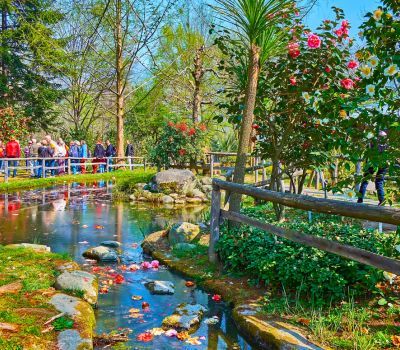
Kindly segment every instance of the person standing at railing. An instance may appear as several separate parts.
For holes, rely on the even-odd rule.
[[[106,148],[107,166],[108,170],[110,171],[114,170],[112,168],[113,161],[112,163],[112,157],[115,157],[116,153],[116,149],[115,148],[111,143],[109,140],[106,140]]]
[[[48,144],[46,139],[45,139],[40,143],[38,143],[38,157],[37,164],[39,167],[37,172],[37,176],[38,178],[45,177],[45,175],[47,174],[43,173],[43,163],[44,161],[46,165],[46,158],[49,158]]]
[[[0,139],[0,172],[3,172],[3,164],[4,162],[2,158],[6,157],[5,156],[5,147],[2,141]]]
[[[100,163],[105,162],[106,152],[102,143],[101,140],[97,140],[96,145],[94,150],[93,155],[95,158],[93,161],[93,163]],[[96,173],[99,165],[95,164],[93,166],[93,173]],[[104,171],[104,166],[105,165],[101,164],[99,169],[100,173],[103,173]]]
[[[32,154],[32,141],[30,140],[29,139],[28,144],[25,148],[24,146],[24,154],[25,158],[31,158]],[[32,161],[33,160],[27,159],[25,163],[26,163],[26,168],[29,169],[30,169],[30,176],[33,177],[33,168]]]
[[[46,161],[46,166],[48,166],[52,168],[50,171],[52,177],[53,176],[55,175],[55,165],[56,161],[55,161],[54,157],[56,153],[57,145],[57,143],[53,140],[52,139],[50,135],[46,135],[45,138],[48,144],[49,152],[48,151],[50,159],[51,158],[53,158]]]
[[[21,151],[20,146],[18,142],[15,138],[12,138],[6,145],[6,157],[9,158],[20,158],[21,154]],[[8,163],[8,176],[10,176],[10,167],[13,167],[13,177],[16,177],[17,173],[18,161],[16,160],[9,160]]]
[[[80,166],[82,175],[83,174],[86,173],[86,168],[85,164],[86,160],[88,157],[88,148],[86,142],[83,140],[81,140],[80,154],[79,155],[81,159],[80,158],[81,168]]]
[[[134,147],[132,143],[128,140],[127,139],[127,144],[125,152],[125,156],[128,158],[128,162],[130,165],[130,170],[132,170],[133,159],[134,155]]]
[[[57,173],[58,175],[66,173],[65,172],[65,158],[67,153],[64,141],[60,138],[59,137],[57,144],[55,157],[59,158],[61,159],[57,159],[57,164],[59,168],[58,169]]]
[[[38,150],[40,145],[35,138],[32,138],[31,157],[36,159],[31,160],[32,164],[33,177],[38,177],[38,168],[37,170],[38,162],[37,160],[38,156]]]
[[[76,174],[78,170],[77,167],[78,162],[79,164],[79,149],[77,143],[76,145],[76,141],[71,141],[70,144],[70,146],[68,154],[71,159],[71,166],[72,174]]]

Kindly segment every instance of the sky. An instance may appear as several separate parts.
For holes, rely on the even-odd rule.
[[[346,17],[349,21],[352,27],[350,30],[350,37],[357,37],[359,31],[358,27],[363,23],[363,18],[366,13],[374,11],[381,3],[381,1],[375,0],[318,0],[317,3],[306,18],[306,22],[312,29],[317,27],[325,19],[333,19],[334,15],[331,7],[335,6],[343,9]]]

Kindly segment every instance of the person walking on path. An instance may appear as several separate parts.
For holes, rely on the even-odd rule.
[[[378,168],[375,178],[375,186],[377,193],[379,204],[377,205],[383,205],[385,200],[384,184],[385,180],[385,176],[388,168],[386,162],[384,158],[384,153],[387,147],[385,140],[387,135],[385,131],[380,131],[377,145],[371,143],[369,146],[370,155],[367,161],[367,168],[363,176],[363,180],[360,186],[359,194],[358,203],[363,203],[369,181],[372,177],[375,172],[375,168]],[[368,165],[370,163],[374,164],[374,166]]]
[[[4,171],[3,170],[3,163],[4,163],[3,159],[5,156],[5,146],[1,140],[0,141],[0,172]]]
[[[6,145],[6,157],[9,158],[20,158],[21,154],[20,144],[13,137]],[[9,160],[8,163],[8,176],[10,176],[10,167],[13,167],[13,177],[16,177],[17,173],[18,160]]]
[[[128,158],[128,162],[130,166],[130,170],[132,170],[133,159],[134,155],[134,147],[132,143],[128,140],[127,139],[127,144],[125,152],[125,156]]]
[[[116,154],[116,150],[114,146],[113,146],[109,140],[106,140],[106,149],[107,165],[108,171],[112,171],[112,167],[111,165],[113,164],[112,157],[114,157]]]
[[[80,150],[80,154],[79,155],[81,159],[80,160],[81,165],[80,170],[81,168],[81,173],[84,174],[86,173],[86,168],[85,164],[86,160],[88,157],[88,148],[86,143],[83,139],[81,142]]]
[[[93,162],[94,163],[100,163],[105,162],[106,152],[102,143],[101,140],[97,140],[96,145],[94,150],[93,155],[95,158]],[[100,173],[103,173],[104,171],[104,166],[105,165],[101,164],[99,169]],[[96,173],[98,169],[98,165],[93,165],[93,173]]]

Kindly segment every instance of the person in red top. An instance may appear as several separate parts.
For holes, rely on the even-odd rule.
[[[21,151],[19,143],[13,138],[6,144],[6,157],[9,158],[19,158],[21,154]],[[13,177],[16,177],[17,173],[18,160],[9,160],[8,163],[8,176],[10,176],[10,167],[13,167]]]

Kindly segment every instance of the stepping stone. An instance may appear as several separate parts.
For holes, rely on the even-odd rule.
[[[103,262],[117,262],[119,259],[117,253],[112,249],[108,247],[101,246],[95,247],[94,247],[87,250],[83,253],[84,258],[94,259]]]
[[[147,289],[153,294],[161,295],[174,294],[175,290],[173,289],[175,288],[173,283],[169,281],[161,281],[157,280],[155,281],[151,281],[147,282],[144,284]]]
[[[198,304],[187,304],[183,303],[185,304],[181,304],[177,307],[172,315],[168,316],[162,321],[162,325],[164,329],[175,329],[179,331],[188,331],[190,334],[196,331],[204,315],[207,310],[207,308],[202,305]]]
[[[105,241],[104,241],[99,244],[102,246],[113,248],[119,248],[121,245],[121,243],[117,241],[109,240]]]

